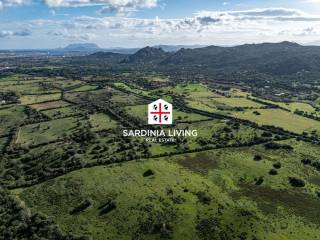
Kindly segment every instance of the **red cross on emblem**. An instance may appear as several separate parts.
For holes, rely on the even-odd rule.
[[[155,103],[154,108],[154,110],[157,110],[159,107],[159,111],[157,112],[151,112],[151,114],[156,114],[158,115],[159,123],[162,123],[162,115],[167,114],[172,114],[169,112],[163,112],[162,109],[162,103],[159,103],[158,107]],[[164,107],[166,111],[168,108],[168,107],[165,103]],[[166,120],[169,118],[166,116],[164,116],[164,119]],[[157,120],[156,118],[155,120]]]
[[[158,124],[165,125],[172,124],[172,105],[169,103],[161,99],[158,100],[148,105],[148,123],[152,125],[153,124]]]

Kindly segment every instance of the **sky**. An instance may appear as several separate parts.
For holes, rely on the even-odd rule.
[[[127,48],[150,46],[162,44],[173,45],[211,45],[228,46],[249,43],[292,41],[302,44],[313,44],[320,45],[320,0],[183,0],[0,0],[0,49],[44,49],[64,47],[72,43],[95,43],[104,48],[122,47]]]

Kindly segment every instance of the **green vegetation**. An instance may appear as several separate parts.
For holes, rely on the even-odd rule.
[[[60,93],[56,93],[56,94],[36,95],[25,95],[21,97],[20,98],[21,103],[25,105],[34,104],[48,101],[52,101],[59,100],[61,98],[61,94]]]
[[[228,55],[219,47],[194,50],[182,50],[178,55],[151,48],[143,49],[132,55],[99,53],[84,57],[71,57],[21,58],[5,58],[5,65],[13,68],[0,72],[0,239],[87,240],[157,239],[232,240],[314,240],[320,237],[320,133],[318,73],[299,70],[293,62],[288,67],[273,56],[267,66],[262,64],[259,56],[264,53],[267,59],[272,44],[266,44],[258,54],[255,45],[247,45],[245,52],[240,46],[235,55],[234,48],[229,48]],[[147,105],[160,97],[173,105],[173,126],[147,125]],[[148,137],[124,136],[123,130],[172,131],[176,136]],[[296,59],[288,49],[300,52],[292,45],[283,42],[273,50],[278,53],[282,46],[286,46],[282,53]],[[197,130],[195,136],[183,136],[184,130]],[[260,62],[258,68],[253,62]]]
[[[53,121],[39,123],[28,125],[22,127],[18,130],[17,135],[16,143],[29,146],[32,145],[36,145],[50,142],[56,140],[63,137],[63,135],[72,133],[76,127],[82,123],[80,121],[74,118],[62,118],[64,119],[51,120]]]
[[[262,104],[257,103],[245,98],[237,97],[222,97],[220,98],[216,98],[212,99],[212,101],[217,103],[217,105],[226,105],[231,107],[250,108],[259,108],[263,106]]]
[[[69,106],[69,105],[71,105],[66,102],[60,100],[58,101],[53,101],[42,103],[34,104],[33,103],[31,107],[35,109],[41,111],[39,110],[55,109],[57,108]]]
[[[25,112],[25,107],[21,106],[15,106],[0,110],[0,136],[8,134],[10,131],[10,129],[19,126],[25,120],[26,120],[28,116],[27,115]]]
[[[40,111],[47,116],[52,119],[61,118],[65,118],[71,116],[84,114],[80,110],[74,107],[59,107],[61,108],[57,108],[46,110]]]
[[[290,157],[286,159],[281,158],[289,154],[285,151],[279,151],[271,154],[261,146],[254,148],[247,148],[223,150],[216,150],[205,153],[198,153],[141,162],[133,162],[115,166],[109,168],[99,167],[77,171],[47,182],[24,190],[15,191],[21,200],[34,211],[39,211],[53,217],[64,232],[86,234],[90,233],[94,239],[103,239],[107,237],[111,239],[127,238],[131,236],[157,239],[168,235],[173,239],[179,239],[192,236],[193,239],[204,239],[203,234],[218,234],[217,237],[223,233],[225,237],[230,238],[234,235],[246,233],[250,239],[268,236],[268,239],[302,239],[307,233],[311,239],[318,235],[320,231],[316,228],[319,203],[314,196],[312,184],[307,187],[304,193],[289,187],[287,192],[282,191],[283,187],[288,188],[288,176],[293,176],[305,179],[310,174],[310,170],[302,174],[295,168],[296,164],[301,164],[297,158],[301,151],[289,153]],[[273,164],[280,160],[283,166],[280,170],[281,174],[274,177],[267,174]],[[216,221],[215,231],[207,232],[212,228],[205,223],[209,219]],[[253,155],[263,153],[263,161],[253,161]],[[262,185],[255,185],[255,179],[262,176],[264,181]],[[298,221],[300,216],[311,223],[306,225]],[[275,215],[278,210],[286,217],[277,216],[275,222]],[[126,219],[129,224],[123,225],[122,219]],[[110,224],[100,224],[106,221]]]
[[[92,114],[94,115],[90,115],[90,122],[92,126],[93,131],[99,131],[106,130],[114,128],[118,127],[117,126],[117,122],[113,121],[108,115],[102,114]]]
[[[289,131],[302,134],[305,131],[310,132],[314,130],[320,131],[320,122],[315,120],[310,119],[295,115],[292,113],[278,109],[259,109],[257,115],[255,110],[248,110],[241,112],[237,112],[233,113],[234,116],[243,119],[245,119],[256,122],[262,125],[271,125],[283,128]]]

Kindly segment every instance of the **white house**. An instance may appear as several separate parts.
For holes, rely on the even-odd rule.
[[[172,124],[173,117],[173,113],[172,104],[169,103],[161,99],[157,99],[159,100],[153,102],[148,105],[148,124],[153,125],[168,125]]]

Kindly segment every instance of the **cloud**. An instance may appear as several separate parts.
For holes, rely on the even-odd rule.
[[[276,8],[265,8],[263,9],[255,9],[243,11],[225,11],[221,12],[213,11],[199,11],[196,15],[200,17],[209,17],[219,19],[222,21],[243,21],[247,20],[252,21],[266,20],[271,21],[273,20],[278,21],[320,21],[320,16],[315,16],[296,9]]]
[[[317,3],[315,4],[320,3],[320,0],[304,0],[304,2],[309,3]]]
[[[0,38],[4,38],[8,37],[12,35],[12,32],[10,31],[9,31],[4,30],[0,31]]]
[[[37,4],[42,3],[46,4],[49,8],[68,7],[94,6],[102,6],[101,13],[122,13],[135,11],[139,9],[146,8],[153,8],[157,6],[159,0],[39,0],[0,0],[0,9],[7,7],[11,7],[30,4]],[[50,12],[52,14],[54,10]]]
[[[302,11],[294,9],[278,8],[267,8],[263,9],[256,9],[244,11],[233,11],[229,12],[230,15],[237,16],[244,16],[263,17],[277,17],[281,16],[283,17],[296,16],[300,16],[304,14]]]
[[[14,31],[13,34],[13,36],[22,36],[22,37],[26,36],[30,36],[31,35],[31,31],[27,29],[23,29],[23,30]]]
[[[125,16],[100,16],[96,17],[88,16],[75,17],[66,19],[56,19],[46,20],[42,19],[13,23],[9,26],[0,23],[0,29],[30,29],[35,42],[39,39],[43,39],[44,45],[47,41],[65,43],[72,41],[94,41],[102,46],[119,46],[134,47],[147,45],[168,44],[203,44],[232,45],[245,43],[270,42],[284,41],[285,40],[303,43],[311,42],[320,38],[320,15],[312,15],[302,11],[293,9],[277,8],[269,8],[267,9],[254,9],[243,11],[201,11],[185,18],[138,18]],[[12,36],[15,34],[3,30],[0,36],[3,38],[7,36]],[[24,35],[21,31],[19,35]]]
[[[0,0],[0,9],[1,9],[5,7],[12,7],[17,6],[30,4],[31,2],[31,0]]]
[[[135,11],[136,9],[147,8],[152,8],[157,6],[157,0],[44,0],[46,4],[50,7],[73,7],[86,6],[99,5],[103,6],[102,10],[101,11],[102,13],[117,12],[122,12]]]
[[[289,28],[294,32],[298,27],[303,26],[300,30],[308,28],[307,24],[320,24],[320,16],[316,16],[310,15],[298,10],[278,8],[278,9],[273,8],[269,9],[256,9],[245,11],[226,11],[222,12],[214,11],[203,11],[195,13],[193,17],[177,19],[159,19],[161,18],[148,19],[124,17],[78,17],[71,21],[63,22],[64,27],[69,28],[86,29],[86,31],[94,31],[103,34],[103,30],[111,32],[117,31],[117,34],[124,32],[136,34],[140,33],[147,34],[161,34],[165,35],[173,33],[182,34],[192,34],[202,32],[203,34],[218,33],[228,33],[233,32],[235,35],[240,32],[255,32],[265,35],[269,32],[270,33],[278,32]]]
[[[67,29],[61,29],[63,30],[58,30],[48,31],[47,34],[48,35],[59,38],[63,38],[68,39],[72,41],[85,41],[83,42],[90,41],[96,39],[96,34],[92,33],[88,33],[82,32],[71,31]]]
[[[8,38],[13,36],[17,36],[22,37],[29,36],[31,35],[31,31],[27,29],[23,29],[23,30],[14,31],[6,30],[1,30],[0,33],[0,38]]]

